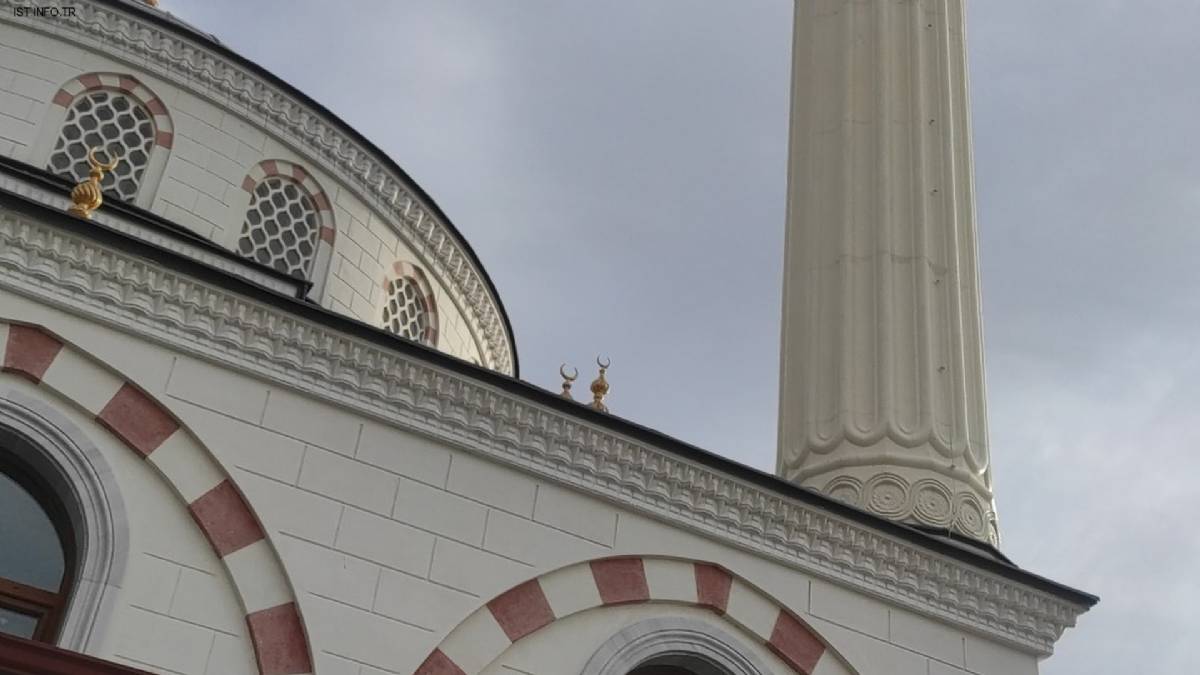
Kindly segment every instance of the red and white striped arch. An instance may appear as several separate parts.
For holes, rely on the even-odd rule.
[[[657,557],[613,557],[575,564],[524,582],[494,598],[453,629],[416,670],[414,675],[476,675],[512,645],[555,621],[594,608],[624,604],[657,602],[690,605],[702,608],[721,616],[758,640],[800,675],[852,675],[853,671],[808,626],[776,601],[720,566],[704,562]]]
[[[174,134],[172,121],[164,104],[152,91],[131,75],[112,73],[87,73],[79,76],[65,83],[56,93],[52,100],[52,104],[66,109],[80,94],[99,89],[109,89],[123,92],[142,105],[151,114],[155,128],[155,145],[168,149],[172,147]]]
[[[278,176],[295,182],[308,194],[317,210],[320,223],[317,246],[308,274],[308,280],[312,282],[312,297],[319,298],[323,290],[332,257],[336,234],[331,202],[327,194],[313,176],[301,166],[290,161],[279,159],[263,160],[255,165],[243,179],[242,188],[249,195],[247,204],[249,204],[256,186],[263,180],[272,176]],[[238,237],[242,236],[243,232],[239,230]]]
[[[254,647],[260,675],[298,675],[312,672],[311,652],[293,592],[275,550],[268,541],[257,518],[224,469],[215,461],[210,452],[157,401],[86,353],[65,342],[39,326],[0,322],[0,370],[18,375],[51,390],[88,413],[133,452],[151,463],[184,501],[193,519],[227,569],[245,612],[249,637]]]

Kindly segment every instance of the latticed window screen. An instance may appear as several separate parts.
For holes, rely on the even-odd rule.
[[[114,170],[104,176],[101,186],[104,193],[131,202],[136,195],[144,172],[149,160],[155,132],[151,115],[141,105],[122,93],[105,90],[98,90],[80,95],[71,105],[48,164],[48,170],[76,182],[86,179],[89,174],[87,154],[90,147],[100,147],[110,158],[119,160]]]
[[[318,212],[311,197],[293,181],[277,176],[269,176],[258,183],[254,190],[246,216],[238,249],[241,254],[288,274],[307,278],[317,246],[320,224]]]
[[[385,328],[398,335],[416,341],[427,341],[430,324],[430,314],[425,297],[417,283],[412,278],[404,277],[403,278],[390,280],[387,285],[387,301],[383,310],[383,322]]]

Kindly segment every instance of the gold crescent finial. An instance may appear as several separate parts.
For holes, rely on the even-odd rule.
[[[107,163],[100,162],[96,157],[97,147],[91,147],[87,154],[87,160],[90,167],[89,177],[75,186],[70,194],[73,203],[68,209],[70,213],[89,220],[92,214],[103,202],[103,197],[100,185],[105,173],[113,170],[119,162],[119,158],[112,159]],[[107,153],[111,158],[111,153]]]
[[[565,370],[567,365],[564,362],[560,367],[559,373],[563,379],[561,396],[570,400],[574,400],[570,392],[573,382],[578,378],[578,369],[572,368],[574,372],[572,375],[568,375]]]
[[[101,163],[96,157],[96,151],[100,149],[99,147],[90,147],[87,156],[88,163],[93,170],[98,169],[104,172],[111,172],[117,165],[120,159],[113,159],[107,163]],[[106,149],[104,153],[111,155]]]
[[[600,369],[598,376],[590,385],[590,389],[593,395],[593,401],[589,406],[598,411],[603,412],[608,412],[608,409],[604,402],[604,399],[609,390],[609,385],[605,376],[606,370],[611,366],[611,359],[604,359],[603,362],[598,355],[596,362]]]

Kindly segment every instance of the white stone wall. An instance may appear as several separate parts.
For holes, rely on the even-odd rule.
[[[12,391],[50,406],[88,437],[111,467],[128,517],[129,547],[124,577],[115,581],[122,588],[114,603],[102,610],[102,624],[98,630],[99,642],[90,648],[94,655],[155,672],[189,675],[252,675],[258,672],[239,601],[224,568],[190,516],[185,505],[150,464],[119,443],[97,423],[55,395],[15,375],[0,372],[0,390]],[[149,364],[160,363],[152,350],[144,352]]]
[[[53,119],[50,100],[64,83],[82,74],[97,72],[132,74],[163,102],[174,125],[173,143],[157,189],[141,206],[232,250],[237,244],[250,196],[241,185],[253,166],[264,160],[281,159],[298,164],[314,176],[331,201],[336,232],[333,254],[326,268],[313,270],[321,305],[375,326],[382,326],[383,288],[394,261],[406,261],[426,269],[421,252],[410,249],[378,213],[366,205],[348,188],[270,134],[233,113],[164,81],[151,73],[41,33],[37,33],[0,21],[0,154],[44,168],[58,130],[42,120]],[[481,364],[480,349],[469,322],[436,278],[429,276],[436,300],[438,321],[438,350]],[[147,175],[142,183],[159,178]]]
[[[171,411],[214,453],[258,514],[283,561],[313,645],[315,670],[321,675],[410,674],[457,624],[492,598],[516,584],[569,564],[615,554],[657,555],[712,562],[731,570],[812,625],[861,675],[1031,675],[1037,671],[1035,658],[758,556],[513,469],[415,433],[216,366],[184,353],[149,344],[0,290],[0,318],[40,323],[136,382]],[[171,614],[174,602],[226,602],[189,586],[205,582],[219,588],[216,559],[200,560],[203,541],[194,538],[130,568],[129,611],[117,613],[113,635],[140,634],[152,610]],[[488,675],[562,675],[626,615],[607,609],[574,616],[518,643],[491,665]],[[138,483],[126,497],[130,512],[165,519],[174,498]],[[177,536],[176,520],[147,522],[137,541],[166,546]],[[203,617],[213,643],[237,636],[218,607]],[[161,659],[177,655],[174,648],[167,654],[141,655],[159,669],[179,670]],[[564,630],[569,636],[577,652],[564,653]],[[184,622],[184,633],[200,630],[201,624]],[[654,612],[650,605],[620,612]],[[158,542],[161,529],[173,529]]]

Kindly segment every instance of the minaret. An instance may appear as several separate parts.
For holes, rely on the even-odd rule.
[[[778,474],[787,479],[894,520],[997,544],[986,420],[963,0],[796,0],[782,344]]]

